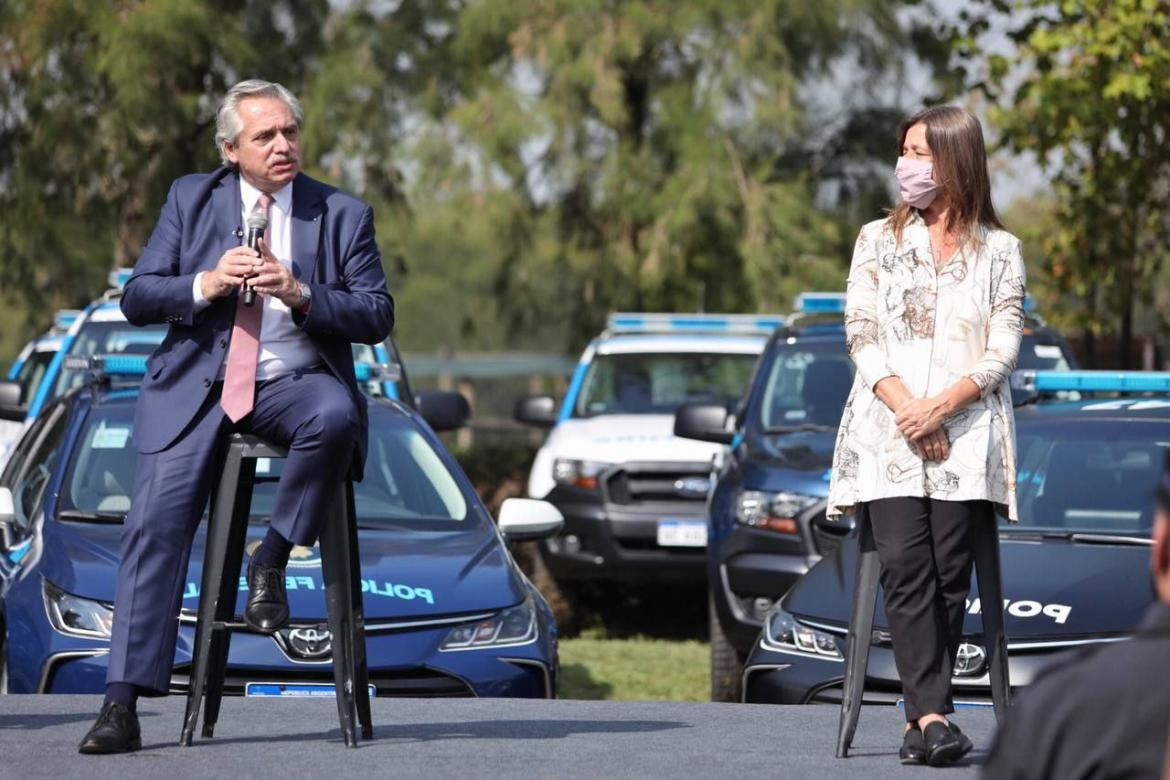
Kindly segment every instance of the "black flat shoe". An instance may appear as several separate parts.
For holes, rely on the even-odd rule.
[[[972,748],[972,742],[946,722],[935,721],[927,725],[923,732],[926,755],[926,763],[933,767],[940,767],[954,762],[963,757]]]
[[[80,743],[78,751],[83,754],[115,754],[141,750],[141,736],[139,722],[135,712],[116,702],[106,702],[103,707],[95,723]]]
[[[249,594],[244,614],[244,622],[251,629],[261,633],[272,634],[287,624],[289,616],[285,580],[285,572],[283,568],[259,566],[250,561],[247,572]]]
[[[913,724],[910,729],[905,732],[902,746],[899,751],[899,760],[904,765],[922,765],[926,759],[926,752],[923,734],[917,724]]]
[[[948,725],[950,729],[956,736],[960,742],[961,750],[960,757],[964,756],[973,749],[973,743],[966,735],[962,733],[958,726],[953,722],[948,721]]]

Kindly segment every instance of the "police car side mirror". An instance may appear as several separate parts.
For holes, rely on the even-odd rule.
[[[537,499],[509,498],[502,503],[498,516],[498,526],[506,541],[510,542],[540,540],[551,536],[562,530],[564,519],[560,511],[549,502]]]
[[[18,422],[25,420],[26,412],[22,404],[23,391],[21,385],[14,381],[0,381],[0,419]]]
[[[434,431],[439,432],[456,430],[466,425],[470,417],[470,407],[468,402],[461,394],[447,391],[424,390],[417,393],[415,398],[417,411]]]
[[[557,416],[557,404],[553,397],[545,395],[524,396],[516,402],[513,413],[514,419],[521,423],[543,428],[550,428],[555,425]]]
[[[674,423],[674,436],[729,445],[735,433],[728,429],[729,415],[725,407],[721,405],[700,403],[687,403],[679,407],[676,411]]]

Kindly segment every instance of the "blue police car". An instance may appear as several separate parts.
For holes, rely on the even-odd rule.
[[[64,342],[65,332],[82,312],[71,310],[60,310],[55,314],[51,328],[43,334],[29,341],[17,356],[11,365],[5,381],[0,382],[0,467],[4,463],[11,445],[20,435],[32,399],[46,376],[48,367]]]
[[[1155,505],[1154,494],[1170,442],[1170,373],[1110,372],[1024,372],[1012,377],[1019,388],[1034,394],[1016,410],[1018,465],[1017,496],[1020,523],[999,525],[1006,635],[1011,684],[1024,687],[1061,651],[1124,639],[1136,629],[1153,598],[1148,568]],[[857,539],[852,535],[813,566],[765,616],[765,624],[748,657],[743,673],[743,699],[750,702],[791,704],[841,701],[843,662],[856,565]],[[974,577],[952,679],[956,703],[989,704],[990,688],[980,612],[982,607]],[[902,697],[888,626],[879,594],[863,701],[894,704]]]
[[[730,453],[720,469],[707,506],[709,526],[707,564],[710,591],[711,675],[713,700],[739,701],[742,665],[774,603],[816,560],[838,546],[851,527],[848,521],[826,522],[821,502],[828,493],[829,470],[841,413],[853,380],[854,367],[846,351],[843,320],[845,297],[840,293],[803,293],[794,303],[795,315],[772,335],[755,369],[751,383],[733,419],[722,406],[690,404],[679,409],[674,430],[681,436],[730,444]],[[1029,312],[1020,352],[1021,368],[1063,370],[1076,365],[1063,337]]]
[[[558,674],[556,629],[546,602],[519,570],[505,545],[508,540],[541,538],[561,528],[561,514],[545,502],[514,498],[501,508],[498,528],[455,461],[417,411],[391,398],[369,399],[370,445],[365,480],[355,486],[370,677],[376,695],[554,697]],[[11,693],[97,693],[103,691],[121,532],[136,462],[132,419],[138,389],[111,376],[116,361],[106,361],[102,379],[83,384],[47,406],[18,443],[0,478],[0,571],[3,689]],[[241,633],[232,640],[225,691],[232,694],[309,694],[331,684],[330,646],[318,549],[297,547],[286,572],[291,624],[273,636]],[[186,575],[171,691],[186,692],[203,550],[203,532],[199,532]],[[249,550],[262,539],[283,460],[259,461]],[[117,370],[145,371],[145,357],[122,356]],[[242,578],[237,610],[243,610],[247,587]]]

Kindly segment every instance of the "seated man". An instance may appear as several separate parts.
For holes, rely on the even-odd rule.
[[[1046,670],[1021,696],[999,729],[984,774],[987,778],[1039,778],[1158,777],[1162,771],[1170,722],[1170,456],[1159,487],[1153,531],[1152,578],[1157,599],[1136,635],[1129,641],[1089,646]]]

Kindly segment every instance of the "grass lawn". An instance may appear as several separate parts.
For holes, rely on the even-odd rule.
[[[606,639],[587,636],[560,640],[561,677],[558,697],[567,699],[614,700],[680,700],[709,701],[709,652],[707,643],[693,640],[684,641],[640,638]]]

